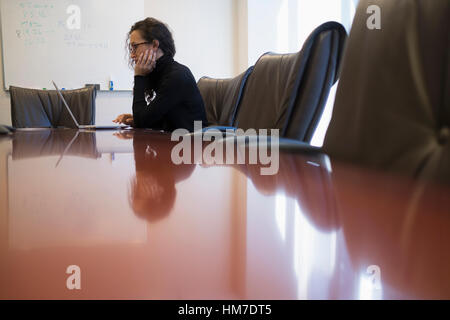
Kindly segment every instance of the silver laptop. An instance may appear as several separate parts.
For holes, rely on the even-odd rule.
[[[106,130],[123,129],[129,127],[128,125],[79,125],[79,124],[70,109],[67,103],[56,84],[53,80],[52,82],[62,101],[73,120],[78,129],[103,130],[101,129]]]

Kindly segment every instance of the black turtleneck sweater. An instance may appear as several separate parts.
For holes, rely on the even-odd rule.
[[[203,126],[207,126],[206,115],[202,98],[194,78],[190,70],[185,66],[178,63],[170,56],[164,55],[156,61],[156,65],[153,71],[147,76],[135,76],[134,83],[133,114],[134,126],[137,128],[149,128],[170,131],[180,128],[184,128],[192,132],[194,128],[194,121],[202,121]],[[152,97],[151,102],[149,97]]]

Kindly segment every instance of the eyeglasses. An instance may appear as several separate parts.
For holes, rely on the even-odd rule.
[[[130,54],[131,53],[137,52],[136,51],[138,47],[139,46],[143,44],[149,44],[149,42],[143,42],[135,44],[130,44],[129,47]]]

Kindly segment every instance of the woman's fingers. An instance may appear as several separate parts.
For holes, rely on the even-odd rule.
[[[134,122],[133,121],[133,117],[129,117],[131,118],[127,118],[124,122],[124,124],[132,126]]]
[[[153,50],[146,50],[145,59],[145,65],[148,65],[151,61],[151,59],[153,55]]]
[[[130,120],[129,121],[130,117],[132,122],[133,116],[130,114],[121,114],[123,115],[119,115],[114,121],[113,119],[113,122],[118,123],[128,124],[127,122],[131,121]]]
[[[148,54],[148,50],[144,51],[146,52],[141,53],[138,64],[140,66],[138,67],[144,68],[147,62],[149,53]]]
[[[157,53],[153,52],[151,60],[151,68],[153,69],[155,67],[156,63],[156,54]]]
[[[150,73],[154,69],[156,62],[156,53],[151,49],[149,49],[144,52],[140,54],[136,62],[135,67],[135,74],[140,75],[146,75]]]
[[[122,116],[121,123],[126,124],[127,124],[127,122],[131,117],[132,119],[132,115],[128,114],[125,114]]]
[[[116,123],[120,122],[121,116],[120,114],[119,116],[115,117],[117,118],[112,121]]]
[[[143,65],[144,63],[144,68],[149,71],[151,71],[151,65],[153,57],[153,50],[147,50],[146,52],[145,59]]]
[[[143,53],[141,53],[138,58],[136,65],[140,66],[142,63],[143,57]]]

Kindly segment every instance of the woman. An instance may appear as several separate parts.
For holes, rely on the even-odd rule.
[[[137,128],[149,128],[168,131],[172,131],[179,128],[184,128],[193,132],[194,121],[202,121],[203,126],[207,125],[206,116],[203,101],[191,71],[185,66],[174,61],[175,47],[171,32],[165,24],[153,18],[148,18],[134,24],[128,34],[127,42],[130,54],[130,62],[134,67],[134,93],[132,110],[134,114],[121,114],[113,122],[131,125]]]

